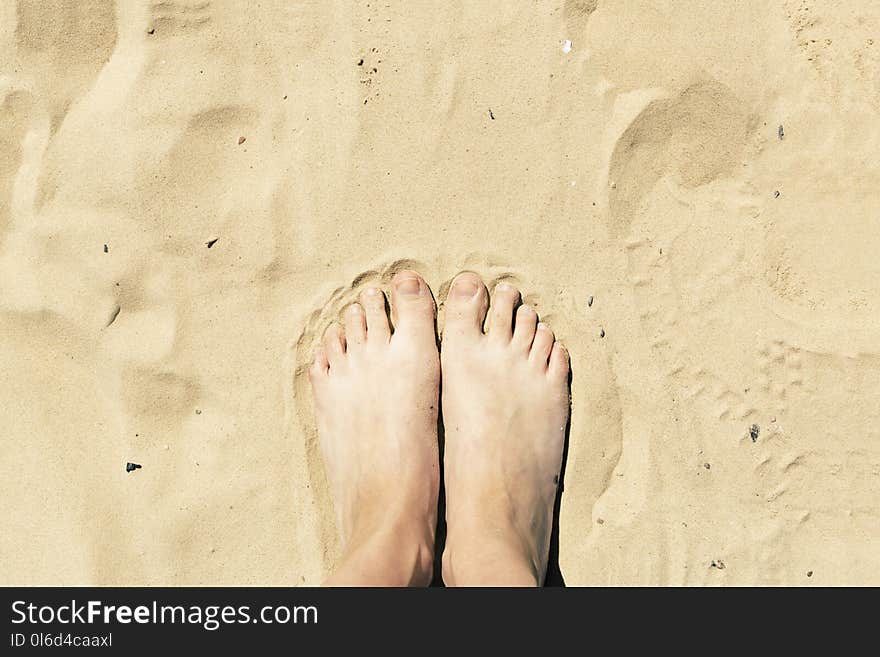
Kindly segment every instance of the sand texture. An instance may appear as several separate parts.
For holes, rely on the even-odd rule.
[[[317,584],[332,566],[339,552],[303,368],[321,331],[365,285],[385,282],[402,266],[421,271],[441,304],[451,278],[462,268],[516,283],[571,350],[573,411],[559,523],[558,567],[567,584],[880,584],[880,5],[869,0],[712,2],[611,1],[295,2],[1,0],[0,19],[0,584]]]

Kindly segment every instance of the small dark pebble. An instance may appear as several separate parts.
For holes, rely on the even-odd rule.
[[[774,193],[774,198],[779,198],[780,196],[780,191],[778,190],[777,189]]]
[[[592,296],[588,296],[587,300],[587,304],[589,308],[590,307],[593,305],[594,297]]]
[[[103,251],[104,253],[108,253],[109,251],[108,245],[106,244],[104,244],[103,247]]]
[[[358,66],[363,66],[364,62],[364,59],[362,58],[361,57],[357,63]]]
[[[238,145],[240,145],[244,143],[246,141],[246,137],[242,136],[241,135],[238,139]]]
[[[155,28],[151,27],[148,30],[147,28],[147,33],[151,35],[155,33]]]
[[[806,577],[812,577],[813,573],[813,571],[807,571],[806,575],[808,576]]]
[[[779,140],[783,140],[784,138],[784,130],[783,125],[779,125],[778,130],[778,136]]]
[[[126,472],[131,472],[137,469],[143,468],[142,467],[142,465],[136,463],[128,462],[127,461],[125,468],[126,468]]]
[[[757,441],[760,432],[760,428],[758,424],[752,424],[749,430],[749,433],[753,443]]]
[[[494,114],[490,108],[488,111],[489,115],[491,120],[495,120],[495,118]]]
[[[212,248],[215,243],[220,239],[218,238],[214,238],[216,239],[212,239],[206,243],[207,248]]]
[[[605,331],[603,327],[601,330],[600,328],[600,338],[604,338],[605,336]]]
[[[705,469],[710,470],[711,468],[711,467],[710,463],[705,463],[704,466]]]
[[[596,522],[598,523],[596,524],[604,524],[604,519],[600,518],[598,518]]]
[[[713,560],[710,565],[712,567],[717,569],[722,570],[726,568],[726,566],[724,562],[720,560]]]
[[[202,411],[200,409],[196,409],[195,412],[196,415],[200,415]]]

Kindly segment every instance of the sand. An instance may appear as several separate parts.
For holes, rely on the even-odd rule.
[[[0,584],[319,584],[339,551],[302,368],[319,333],[364,285],[385,282],[402,266],[420,270],[442,304],[448,282],[461,269],[515,282],[571,350],[573,411],[560,515],[558,567],[567,584],[880,584],[880,7],[869,1],[681,2],[592,0],[544,2],[61,2],[6,0],[0,8]]]

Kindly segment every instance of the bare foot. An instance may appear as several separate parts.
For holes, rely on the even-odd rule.
[[[320,444],[335,503],[345,556],[328,584],[404,585],[429,583],[431,577],[439,481],[437,426],[440,371],[434,324],[434,301],[428,286],[414,271],[399,272],[392,281],[391,303],[394,332],[390,329],[383,292],[371,287],[344,312],[344,333],[336,324],[327,330],[310,371]]]
[[[443,561],[443,580],[450,585],[541,585],[546,572],[553,510],[562,460],[565,431],[569,413],[568,356],[547,325],[539,324],[535,310],[523,304],[514,312],[520,292],[503,282],[495,288],[487,335],[482,330],[490,298],[481,279],[473,273],[462,273],[455,279],[445,305],[446,316],[442,339],[442,398],[445,433],[445,469],[447,538]]]

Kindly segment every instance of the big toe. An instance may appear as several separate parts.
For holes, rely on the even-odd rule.
[[[488,305],[488,296],[485,285],[479,276],[471,272],[464,272],[456,276],[450,288],[445,304],[445,315],[444,338],[451,337],[468,337],[475,338],[482,335],[484,322]]]
[[[434,340],[434,313],[435,307],[433,297],[427,284],[415,271],[405,270],[396,274],[392,280],[391,287],[391,301],[392,319],[395,329],[395,335],[407,335]]]

